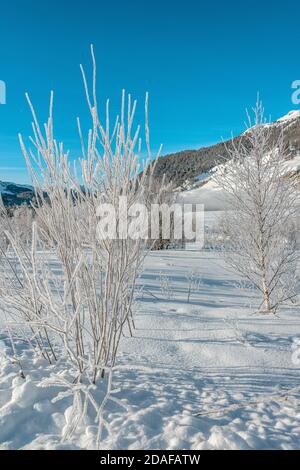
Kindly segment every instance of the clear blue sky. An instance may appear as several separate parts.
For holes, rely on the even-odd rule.
[[[57,137],[64,140],[75,156],[79,155],[76,128],[76,117],[87,115],[78,63],[89,64],[89,44],[94,43],[98,65],[98,87],[100,99],[111,98],[112,110],[117,110],[122,87],[132,93],[138,100],[142,114],[145,90],[150,92],[150,118],[152,145],[155,149],[160,143],[164,143],[164,153],[189,148],[197,148],[230,137],[231,133],[238,134],[243,128],[245,107],[252,106],[259,90],[267,112],[274,119],[297,107],[291,103],[291,82],[300,78],[300,1],[240,1],[160,0],[117,0],[113,1],[91,0],[48,0],[38,1],[10,0],[0,4],[0,79],[7,83],[7,105],[0,105],[0,180],[26,181],[23,157],[19,149],[17,133],[29,134],[31,118],[23,94],[28,91],[42,119],[46,118],[49,90],[55,90],[55,112]]]

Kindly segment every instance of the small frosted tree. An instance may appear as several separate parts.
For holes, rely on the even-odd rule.
[[[125,325],[131,327],[130,322],[137,278],[145,255],[145,242],[142,237],[132,237],[118,233],[122,218],[130,219],[129,215],[137,203],[146,203],[152,193],[153,175],[156,161],[151,159],[148,124],[148,100],[146,96],[145,133],[149,159],[141,169],[141,151],[140,126],[133,128],[136,103],[122,93],[121,112],[111,129],[109,111],[109,102],[107,101],[104,125],[99,116],[96,89],[96,63],[92,47],[93,71],[92,92],[90,92],[86,76],[81,66],[83,80],[92,124],[85,143],[79,120],[78,127],[83,157],[72,166],[69,157],[62,144],[55,140],[53,129],[53,94],[51,94],[49,117],[44,129],[40,126],[34,109],[27,95],[32,114],[34,138],[30,139],[34,149],[26,147],[20,135],[20,141],[35,191],[35,221],[29,268],[23,263],[24,277],[30,279],[35,298],[43,307],[44,317],[38,319],[38,323],[45,326],[60,337],[68,355],[78,370],[79,375],[87,372],[92,375],[93,383],[104,374],[104,368],[114,366],[120,341]],[[49,285],[49,277],[45,273],[46,261],[40,257],[38,251],[49,251],[62,267],[63,276],[60,289],[65,293],[60,297]],[[102,237],[99,233],[99,211],[108,206],[114,211],[115,235],[111,237]],[[22,260],[22,252],[12,238],[11,243],[19,259]],[[120,211],[120,200],[126,200],[126,207]]]
[[[215,180],[225,193],[231,208],[220,220],[220,228],[224,240],[223,251],[226,260],[231,267],[248,280],[260,291],[262,299],[259,311],[266,312],[275,312],[280,304],[295,297],[296,275],[296,266],[298,259],[298,255],[296,247],[295,225],[298,208],[297,200],[298,194],[296,183],[294,179],[284,173],[284,163],[290,156],[285,144],[282,132],[275,134],[273,128],[265,122],[263,107],[258,101],[254,111],[254,122],[248,117],[249,123],[248,128],[243,137],[227,146],[226,162],[217,169],[214,175]]]

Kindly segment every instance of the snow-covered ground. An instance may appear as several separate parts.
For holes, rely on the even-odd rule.
[[[300,336],[300,306],[284,307],[277,316],[255,316],[255,294],[247,290],[237,277],[228,271],[217,253],[208,251],[174,251],[152,252],[147,259],[141,282],[144,287],[139,297],[139,306],[133,339],[127,332],[122,340],[118,363],[113,376],[113,397],[121,402],[107,401],[104,416],[110,428],[103,433],[102,447],[108,449],[293,449],[300,447],[300,370],[297,340]],[[42,358],[32,358],[32,352],[21,342],[16,342],[17,356],[26,378],[20,377],[20,364],[11,362],[11,346],[7,335],[3,329],[0,336],[0,449],[31,449],[94,448],[96,429],[93,421],[88,419],[85,427],[80,427],[72,439],[62,442],[61,436],[70,416],[72,400],[67,397],[58,402],[52,402],[59,389],[39,387],[40,379],[51,374],[52,368]],[[196,282],[188,303],[189,277],[192,272]]]

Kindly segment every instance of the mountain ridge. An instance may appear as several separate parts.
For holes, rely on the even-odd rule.
[[[175,187],[181,189],[185,189],[196,181],[203,174],[207,173],[220,163],[227,155],[226,148],[230,147],[233,143],[237,143],[241,139],[246,139],[246,132],[243,133],[231,139],[206,147],[202,147],[197,150],[187,150],[176,152],[163,156],[158,160],[155,171],[155,177],[162,178],[164,174],[167,181],[172,181]],[[292,157],[300,155],[300,110],[293,110],[285,115],[273,122],[266,124],[271,127],[275,140],[279,132],[283,132],[284,141],[289,149]]]
[[[9,206],[27,204],[31,201],[34,195],[34,191],[32,186],[25,184],[17,184],[12,182],[0,181],[0,192],[4,205]]]
[[[193,186],[196,182],[201,180],[203,175],[207,174],[217,165],[226,158],[226,148],[242,139],[246,138],[245,132],[232,139],[208,146],[192,150],[185,150],[168,154],[159,158],[155,170],[155,176],[160,179],[165,175],[166,180],[172,182],[174,187],[183,190]],[[278,133],[283,131],[284,140],[290,151],[292,157],[300,157],[300,110],[291,110],[290,112],[273,122],[265,124],[271,126],[275,140]],[[4,204],[8,206],[15,205],[27,204],[34,198],[34,192],[32,186],[25,184],[22,185],[11,182],[5,182],[0,180],[0,191]]]

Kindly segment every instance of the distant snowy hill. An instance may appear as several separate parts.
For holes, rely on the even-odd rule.
[[[199,194],[201,194],[202,201],[209,210],[216,210],[216,206],[220,207],[219,202],[216,202],[215,197],[222,200],[222,195],[218,189],[210,179],[210,173],[224,158],[226,154],[225,150],[225,146],[230,147],[232,141],[227,141],[208,147],[202,148],[198,150],[187,150],[172,154],[159,158],[156,168],[156,176],[161,177],[165,174],[167,180],[171,180],[179,191],[184,191],[183,197],[188,201],[199,201]],[[267,125],[271,127],[275,139],[279,132],[283,132],[284,138],[293,158],[286,165],[286,172],[300,172],[300,110],[292,110],[284,116]],[[0,181],[0,193],[6,205],[18,205],[29,202],[33,197],[33,188],[28,185],[20,185],[12,183]],[[244,132],[242,134],[234,138],[235,142],[246,137]]]
[[[196,203],[204,205],[206,211],[214,211],[225,210],[229,208],[226,202],[226,195],[213,179],[212,174],[220,168],[220,164],[213,167],[208,171],[203,172],[195,176],[193,179],[185,181],[183,185],[179,188],[178,200],[182,202],[188,204]],[[282,175],[291,175],[300,174],[300,111],[291,111],[286,115],[274,122],[266,125],[272,128],[275,137],[279,127],[284,133],[284,137],[289,147],[292,158],[283,164]],[[244,134],[236,138],[243,138]]]
[[[20,205],[24,203],[28,203],[33,197],[33,188],[29,185],[21,185],[9,182],[0,181],[0,193],[2,198],[5,205]]]
[[[296,120],[300,119],[300,110],[292,110],[287,114],[280,118],[276,121],[273,123],[276,125],[280,124],[281,125],[289,123],[291,123]]]
[[[156,176],[161,177],[165,174],[167,180],[173,181],[176,187],[180,187],[183,190],[190,188],[198,181],[205,179],[208,172],[222,161],[226,153],[225,146],[230,147],[232,141],[227,141],[208,147],[203,148],[196,150],[187,150],[165,156],[160,158],[157,163],[156,170]],[[270,124],[269,123],[275,140],[279,132],[283,131],[285,141],[293,157],[300,157],[300,110],[294,110]],[[245,138],[245,132],[234,138],[235,143]]]
[[[196,181],[189,189],[179,192],[178,196],[178,200],[186,204],[204,204],[205,211],[222,211],[230,208],[226,202],[226,193],[220,188],[212,177],[212,175],[220,166],[212,169],[210,173],[205,173],[205,178]],[[290,160],[287,161],[283,164],[282,175],[292,175],[296,173],[300,173],[300,155]]]

